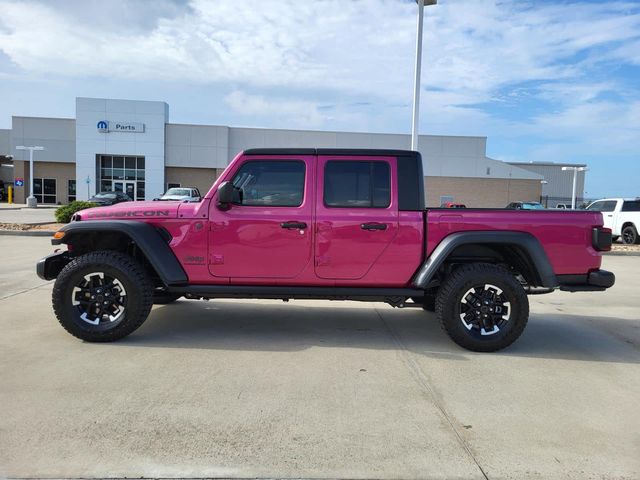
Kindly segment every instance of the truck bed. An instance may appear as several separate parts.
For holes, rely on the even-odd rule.
[[[556,275],[569,275],[583,273],[587,270],[599,269],[601,265],[601,255],[592,247],[592,229],[603,225],[602,217],[599,212],[583,211],[562,211],[546,210],[532,211],[497,209],[445,209],[425,209],[426,255],[429,256],[441,241],[447,236],[455,232],[476,231],[512,231],[529,233],[538,239],[554,268]]]

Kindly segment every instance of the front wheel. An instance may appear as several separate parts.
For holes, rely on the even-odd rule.
[[[125,337],[135,330],[146,320],[152,305],[153,286],[141,265],[132,257],[114,251],[98,251],[79,256],[64,267],[55,281],[52,296],[54,311],[61,325],[71,334],[83,340],[93,342],[105,342],[112,341]]]
[[[489,264],[473,264],[458,267],[441,286],[436,299],[436,312],[442,327],[454,342],[466,349],[481,352],[488,352],[500,350],[512,344],[522,333],[528,321],[529,307],[527,296],[520,283],[505,269]]]

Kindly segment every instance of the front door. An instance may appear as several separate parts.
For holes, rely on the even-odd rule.
[[[136,182],[132,181],[112,181],[112,187],[113,191],[118,192],[123,192],[131,198],[131,200],[136,200]]]
[[[312,260],[312,221],[314,181],[314,156],[247,156],[221,180],[232,182],[235,188],[236,200],[227,211],[219,210],[215,196],[211,204],[209,243],[209,269],[211,274],[217,277],[229,277],[231,283],[241,284],[255,282],[262,278],[268,282],[272,279],[292,279],[301,273]]]
[[[395,157],[343,157],[319,156],[317,169],[318,183],[316,206],[316,227],[315,272],[318,277],[328,279],[362,279],[398,233],[398,211],[396,185],[397,166]]]

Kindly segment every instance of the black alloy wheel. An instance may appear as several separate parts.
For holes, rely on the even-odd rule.
[[[93,342],[102,342],[113,341],[127,336],[139,327],[146,319],[152,307],[153,287],[146,272],[136,259],[122,253],[111,251],[97,251],[78,256],[63,268],[55,281],[52,296],[54,311],[60,323],[69,333],[83,340]]]

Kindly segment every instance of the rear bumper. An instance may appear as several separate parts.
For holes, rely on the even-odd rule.
[[[611,272],[604,270],[595,270],[583,275],[559,275],[558,278],[560,285],[560,290],[573,292],[586,291],[603,291],[611,287],[615,284],[615,275]]]
[[[58,252],[47,256],[38,261],[36,267],[36,272],[39,277],[44,280],[52,280],[56,278],[62,269],[72,259],[67,251],[63,252]]]

